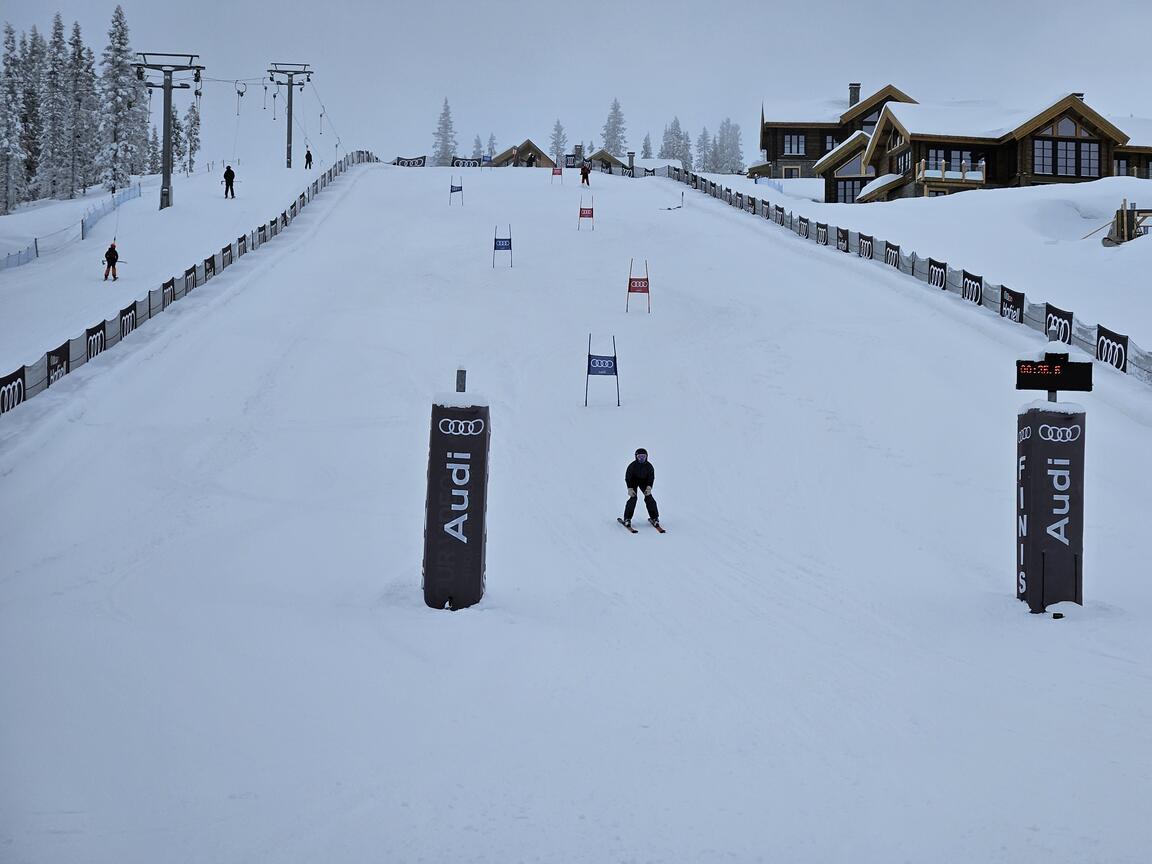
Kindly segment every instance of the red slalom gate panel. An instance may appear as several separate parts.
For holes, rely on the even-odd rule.
[[[593,207],[581,207],[579,210],[579,218],[586,218],[590,219],[593,218]]]
[[[648,263],[645,259],[645,275],[642,277],[632,275],[634,259],[630,259],[629,270],[628,285],[626,299],[626,312],[629,311],[630,303],[630,298],[633,293],[647,295],[647,300],[648,312],[651,313],[650,281],[648,271]]]

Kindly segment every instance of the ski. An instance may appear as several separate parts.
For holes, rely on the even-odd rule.
[[[618,517],[617,521],[630,532],[634,534],[638,533],[637,529],[625,524],[624,520],[622,518]]]
[[[656,521],[649,519],[649,522],[655,530],[662,534],[666,533],[665,529]]]

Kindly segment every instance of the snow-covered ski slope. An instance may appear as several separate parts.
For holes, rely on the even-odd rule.
[[[592,177],[597,224],[577,230],[580,190],[572,176],[552,187],[548,171],[465,171],[465,206],[448,206],[448,169],[359,168],[302,212],[291,230],[0,422],[0,858],[6,862],[562,862],[1146,862],[1152,845],[1152,694],[1147,478],[1152,475],[1152,396],[1145,385],[1098,366],[1088,408],[1084,608],[1062,604],[1065,620],[1030,615],[1013,597],[1015,410],[1033,396],[1012,390],[1014,358],[1043,347],[1038,337],[882,267],[814,246],[707,197],[687,194],[669,180]],[[458,363],[492,409],[486,599],[457,613],[426,609],[419,590],[430,401],[453,385]],[[624,468],[638,445],[649,449],[666,535],[621,530]],[[611,379],[594,380],[584,409],[584,356],[590,331],[595,352],[618,342],[623,406],[617,409]],[[624,312],[628,258],[650,261],[653,313]],[[493,227],[512,224],[516,267],[491,267]]]

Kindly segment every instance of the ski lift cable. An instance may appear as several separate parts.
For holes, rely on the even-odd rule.
[[[339,134],[334,126],[331,115],[318,91],[315,83],[309,83],[312,91],[321,109],[321,117],[327,119],[331,133],[339,139]]]

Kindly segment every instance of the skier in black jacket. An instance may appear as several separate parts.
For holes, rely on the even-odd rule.
[[[225,188],[224,195],[225,198],[230,197],[234,199],[235,195],[234,187],[235,173],[230,165],[227,165],[223,176]]]
[[[624,513],[624,525],[630,528],[633,515],[637,504],[638,492],[642,492],[649,517],[649,522],[659,528],[659,514],[657,504],[651,493],[654,480],[654,468],[648,460],[646,449],[640,448],[635,451],[635,460],[627,467],[625,479],[629,494]]]
[[[105,254],[104,259],[106,266],[103,280],[107,281],[109,275],[111,274],[114,281],[118,279],[116,268],[118,260],[118,254],[115,242],[112,242]]]

